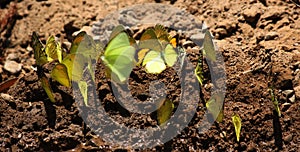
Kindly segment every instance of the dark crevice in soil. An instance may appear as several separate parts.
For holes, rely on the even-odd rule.
[[[274,109],[273,112],[273,127],[275,142],[276,147],[280,150],[282,150],[283,143],[282,136],[282,130],[278,114]]]

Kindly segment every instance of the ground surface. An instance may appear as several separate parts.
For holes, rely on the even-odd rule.
[[[173,139],[165,144],[146,150],[183,151],[201,150],[206,151],[272,151],[281,149],[285,151],[300,151],[300,145],[300,28],[300,9],[290,0],[250,0],[190,1],[178,0],[170,5],[186,10],[200,20],[204,20],[217,40],[217,44],[224,58],[227,77],[226,81],[227,85],[224,107],[225,118],[221,123],[213,125],[207,132],[200,134],[197,129],[198,118],[202,113],[200,108],[188,127]],[[16,77],[21,79],[8,90],[2,90],[0,101],[0,151],[10,150],[41,151],[91,150],[100,151],[112,151],[116,149],[94,134],[89,128],[85,126],[78,110],[78,103],[73,100],[69,90],[59,86],[54,89],[59,103],[51,104],[38,81],[36,73],[31,68],[35,63],[30,45],[32,32],[37,31],[44,43],[49,35],[55,35],[68,46],[72,33],[79,30],[84,26],[91,26],[111,12],[130,5],[154,1],[139,0],[135,1],[130,0],[125,2],[93,0],[87,1],[71,1],[45,0],[41,1],[23,0],[14,3],[7,0],[1,0],[0,27],[1,36],[0,43],[0,82]],[[130,114],[118,107],[112,94],[109,80],[103,79],[105,75],[101,63],[95,77],[98,84],[97,90],[106,111],[118,122],[133,126],[147,122],[149,127],[157,125],[152,116],[142,116]],[[131,75],[130,81],[132,93],[140,101],[147,99],[149,82],[158,78],[157,76],[146,75],[143,69],[135,69],[138,71]],[[180,91],[177,87],[179,82],[175,75],[170,75],[173,69],[168,69],[158,77],[166,83],[169,90],[168,97],[178,102]],[[274,112],[268,89],[270,79],[270,68],[274,76],[274,85],[279,101],[282,116],[278,118]],[[235,112],[240,115],[243,123],[240,142],[236,141],[231,116]],[[210,85],[208,80],[203,90],[206,100],[209,96]],[[170,1],[161,1],[161,3],[170,4]],[[199,107],[204,106],[199,102]]]

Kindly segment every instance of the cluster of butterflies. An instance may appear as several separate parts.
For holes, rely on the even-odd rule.
[[[91,74],[94,80],[92,60],[96,60],[95,56],[97,56],[97,49],[103,47],[99,44],[96,44],[91,37],[84,32],[79,33],[74,39],[71,46],[69,53],[62,51],[60,43],[55,41],[55,37],[53,36],[49,37],[47,41],[45,47],[41,42],[38,37],[37,33],[34,32],[32,35],[32,46],[34,50],[34,56],[36,60],[37,70],[38,76],[44,89],[50,100],[50,101],[55,102],[55,100],[51,86],[48,79],[45,75],[43,66],[50,62],[56,62],[56,63],[51,72],[51,77],[62,85],[67,87],[71,87],[71,82],[78,82],[79,87],[82,94],[84,98],[85,104],[87,104],[87,82],[83,80],[83,71],[87,68]]]
[[[87,70],[91,75],[94,82],[94,67],[92,63],[94,63],[100,58],[105,63],[107,75],[115,82],[122,83],[127,80],[134,66],[144,66],[147,73],[158,74],[165,70],[168,67],[172,67],[178,59],[178,52],[181,53],[184,51],[176,51],[184,49],[176,49],[177,45],[176,39],[169,35],[168,31],[163,26],[158,24],[153,27],[147,28],[138,41],[129,35],[126,29],[121,25],[115,27],[110,36],[110,41],[106,46],[101,43],[96,43],[91,36],[88,35],[83,31],[77,34],[74,38],[71,45],[70,52],[62,51],[60,43],[55,40],[54,36],[49,37],[45,46],[40,41],[37,34],[34,32],[32,36],[32,46],[34,50],[34,56],[36,60],[37,70],[38,76],[44,89],[51,102],[56,102],[48,79],[45,74],[43,68],[44,65],[50,62],[54,62],[56,63],[54,67],[51,71],[51,77],[64,86],[71,87],[72,81],[77,83],[84,100],[84,104],[88,105],[88,85],[83,76],[84,71]],[[195,74],[201,86],[203,82],[203,58],[202,53],[208,58],[214,62],[216,59],[215,50],[210,32],[206,31],[204,39],[204,43],[201,55],[197,66],[195,69]],[[173,104],[170,100],[166,99],[162,105],[158,108],[159,123],[162,124],[169,119],[174,108]],[[211,110],[215,118],[219,114],[212,111],[218,111],[214,107],[215,99],[211,99],[206,106]]]
[[[147,73],[158,74],[165,70],[167,66],[172,67],[175,63],[177,59],[177,54],[175,50],[176,44],[176,39],[171,37],[168,33],[166,29],[161,25],[156,25],[155,27],[146,29],[146,30],[142,35],[138,43],[128,34],[123,26],[119,24],[112,32],[110,37],[110,41],[107,46],[105,50],[104,54],[101,58],[109,69],[111,77],[114,81],[119,82],[124,82],[129,76],[133,67],[141,65],[145,67]],[[137,62],[135,56],[137,53]]]

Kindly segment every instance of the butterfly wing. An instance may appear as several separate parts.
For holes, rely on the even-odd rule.
[[[59,63],[60,64],[56,64],[52,70],[51,73],[51,77],[57,81],[61,84],[65,86],[69,87],[71,86],[70,79],[69,79],[67,67],[63,64]]]
[[[84,102],[87,107],[88,105],[88,86],[86,81],[79,81],[78,83],[79,89],[83,97]]]
[[[235,128],[236,137],[238,142],[239,142],[240,136],[240,132],[242,124],[241,119],[239,116],[240,115],[234,114],[232,117],[232,122]]]
[[[47,55],[47,59],[48,61],[52,61],[58,59],[60,63],[62,60],[62,52],[61,48],[60,43],[59,43],[55,41],[55,37],[54,36],[50,36],[47,41],[46,44],[45,48],[45,52]]]
[[[223,109],[223,102],[222,102],[224,98],[222,94],[220,93],[218,93],[214,95],[206,102],[206,106],[208,110],[213,116],[214,120],[215,118],[217,122],[221,122],[224,116]]]
[[[34,51],[34,58],[36,59],[36,63],[38,66],[42,66],[47,63],[48,63],[47,56],[45,52],[43,50],[43,45],[38,37],[37,33],[35,32],[33,32],[32,37],[32,47]]]
[[[119,25],[115,27],[112,32],[109,39],[112,40],[114,38],[119,34],[126,31],[124,26],[123,25]]]
[[[141,49],[138,53],[138,63],[135,65],[141,65],[141,63],[142,63],[145,56],[150,50],[151,49]]]
[[[157,51],[162,51],[162,47],[161,44],[158,39],[156,35],[154,30],[150,28],[148,29],[142,34],[139,44],[139,48],[144,49],[149,49]]]
[[[79,81],[82,79],[85,63],[86,58],[83,55],[79,54],[69,54],[63,59],[62,64],[63,64],[67,67],[67,71],[69,79],[70,80],[78,82]]]
[[[203,48],[204,52],[203,52],[207,57],[209,59],[213,61],[216,61],[216,53],[213,41],[212,42],[213,38],[210,32],[207,30],[204,37],[204,41]]]
[[[159,125],[163,126],[167,120],[169,120],[171,116],[172,112],[174,108],[174,105],[172,101],[168,99],[164,99],[164,101],[160,101],[163,103],[161,105],[161,102],[157,111],[157,118]]]
[[[162,71],[166,69],[166,66],[164,60],[162,59],[161,52],[156,51],[152,50],[148,52],[144,58],[142,66],[145,66],[146,70],[147,73],[158,74],[162,72]]]
[[[96,44],[92,37],[88,35],[85,31],[82,31],[76,35],[72,43],[70,50],[70,54],[81,54],[87,58],[88,59],[93,59],[97,60],[99,55],[99,49],[103,49],[100,47],[104,46],[100,44]]]
[[[169,38],[168,35],[169,35],[167,31],[164,26],[163,26],[159,24],[157,24],[156,26],[155,24],[154,31],[157,37],[160,41],[164,41],[169,42]]]
[[[55,102],[56,102],[54,97],[53,92],[48,79],[44,73],[42,73],[42,75],[40,77],[40,81],[42,85],[42,86],[50,100],[50,101],[54,103]]]
[[[168,44],[165,49],[163,53],[164,54],[163,56],[166,63],[169,67],[172,67],[174,65],[177,60],[178,55],[177,54],[174,48],[173,48],[171,44]]]
[[[115,81],[121,83],[125,81],[129,76],[131,72],[134,65],[134,61],[135,49],[134,47],[130,45],[130,42],[127,34],[128,33],[122,32],[116,36],[110,41],[105,50],[104,54],[105,55],[101,57],[104,62],[110,70],[111,72],[111,78]]]

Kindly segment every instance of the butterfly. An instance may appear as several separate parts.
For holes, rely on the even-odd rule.
[[[60,63],[62,60],[62,53],[63,53],[61,48],[60,43],[59,43],[55,41],[55,37],[53,35],[49,37],[46,42],[45,48],[45,52],[47,55],[47,60],[50,62],[54,60],[58,60]]]
[[[32,43],[31,45],[34,51],[34,57],[36,61],[37,67],[37,72],[40,83],[41,81],[42,86],[45,91],[51,102],[56,102],[54,97],[53,92],[48,79],[45,74],[42,66],[49,62],[45,50],[44,52],[44,47],[39,38],[36,32],[33,32],[32,37]]]
[[[236,136],[238,143],[240,138],[240,134],[241,126],[242,126],[241,119],[238,114],[234,114],[232,117],[232,122],[235,128],[235,129]]]
[[[107,68],[107,75],[110,76],[113,81],[120,83],[124,83],[128,78],[134,66],[135,62],[134,56],[136,51],[136,49],[134,46],[135,42],[134,39],[129,36],[122,25],[118,25],[120,26],[115,27],[111,34],[109,43],[108,44],[105,49],[104,54],[101,58],[102,60],[105,64]]]
[[[224,97],[222,93],[217,93],[213,95],[212,96],[206,103],[206,106],[208,110],[212,115],[214,119],[218,122],[222,122],[223,116],[224,118],[223,105],[223,101]]]
[[[177,59],[177,54],[174,48],[174,43],[174,39],[170,38],[169,35],[165,29],[162,25],[157,25],[153,28],[148,28],[142,35],[139,42],[139,47],[140,51],[138,53],[138,61],[137,65],[143,64],[141,65],[146,67],[145,68],[148,73],[158,74],[165,70],[167,66],[172,67],[175,63]],[[173,44],[169,44],[172,40]]]
[[[99,55],[103,45],[100,43],[96,43],[86,32],[82,31],[76,35],[72,42],[72,43],[69,54],[66,54],[62,61],[55,65],[51,72],[51,77],[63,85],[69,87],[71,86],[71,82],[77,82],[81,93],[84,99],[84,103],[87,105],[88,101],[87,94],[87,87],[88,87],[87,83],[83,78],[83,73],[86,67],[90,73],[92,77],[93,82],[95,81],[94,74],[94,67],[92,64],[92,62],[98,59]]]
[[[197,65],[194,71],[198,80],[198,83],[199,81],[200,85],[203,85],[204,78],[203,73],[203,56],[205,56],[210,60],[214,62],[215,60],[216,62],[216,52],[214,44],[212,40],[213,38],[211,34],[208,30],[206,30],[204,38],[204,41],[202,51],[199,56]]]
[[[159,125],[163,126],[167,120],[169,120],[171,116],[172,112],[174,108],[174,105],[172,101],[168,99],[161,99],[158,105],[157,116],[157,118]]]
[[[213,38],[210,32],[207,30],[205,33],[203,47],[203,52],[204,56],[205,56],[212,61],[216,61],[216,52],[215,47],[213,42]]]

